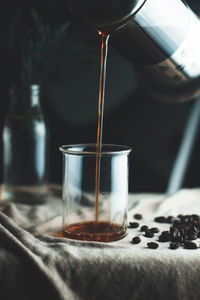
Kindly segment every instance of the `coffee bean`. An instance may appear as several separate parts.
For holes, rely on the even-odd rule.
[[[177,237],[174,237],[171,239],[173,242],[180,243],[184,242],[184,238],[180,236],[175,236]]]
[[[198,234],[199,231],[196,226],[193,226],[192,229],[194,233]]]
[[[163,216],[159,216],[161,217],[155,217],[154,220],[155,222],[162,223],[166,223],[166,218]]]
[[[186,232],[183,227],[180,227],[179,230],[180,236],[185,237],[186,236]]]
[[[172,226],[171,228],[170,226],[170,233],[173,234],[177,234],[178,230],[176,227]]]
[[[200,216],[196,215],[197,214],[192,214],[193,221],[194,220],[198,222],[200,221]]]
[[[185,241],[184,244],[184,248],[187,249],[197,249],[198,248],[196,243],[187,241]]]
[[[177,238],[178,237],[180,237],[180,233],[178,232],[173,232],[175,233],[171,233],[171,239],[173,240]]]
[[[171,244],[170,242],[170,249],[174,250],[180,247],[181,245],[181,244],[176,242],[172,242]]]
[[[162,242],[167,242],[171,240],[167,238],[166,237],[161,235],[160,237],[159,235],[159,241]]]
[[[132,244],[139,244],[141,242],[141,238],[139,237],[134,237],[132,240]]]
[[[141,226],[140,231],[145,231],[149,229],[150,228],[146,225],[142,225],[144,226]]]
[[[194,226],[198,226],[199,222],[200,221],[192,220],[191,219],[191,224]]]
[[[172,235],[171,233],[170,240],[170,241],[175,242],[180,242],[181,241],[180,236],[181,235],[178,235],[175,231]]]
[[[171,233],[167,230],[166,231],[162,231],[161,234],[163,235],[167,235]]]
[[[174,223],[172,222],[176,219],[172,216],[168,216],[166,219],[167,222],[170,223]]]
[[[135,222],[129,222],[129,226],[127,227],[132,228],[138,228],[139,227],[139,223]]]
[[[173,226],[177,228],[181,225],[181,222],[179,220],[175,220],[173,223]]]
[[[146,230],[144,236],[150,238],[154,237],[154,233],[149,230]]]
[[[147,243],[147,246],[151,249],[156,249],[160,246],[156,243],[154,242],[151,242]]]
[[[192,228],[188,228],[190,229],[187,229],[187,235],[194,234],[196,234]]]
[[[188,224],[190,222],[190,218],[187,214],[187,216],[185,216],[181,219],[181,223],[184,224]]]
[[[159,241],[162,242],[166,242],[170,241],[171,237],[171,235],[169,231],[163,231],[159,237]]]
[[[160,230],[158,229],[160,228],[154,227],[150,228],[149,230],[154,233],[159,233]]]
[[[140,214],[135,214],[134,217],[135,219],[140,220],[142,219],[142,215]]]
[[[196,240],[197,238],[197,234],[193,233],[190,233],[188,236],[188,240]]]

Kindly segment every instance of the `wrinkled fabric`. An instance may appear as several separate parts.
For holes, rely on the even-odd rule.
[[[159,243],[159,248],[155,250],[147,248],[147,242],[152,241],[158,242],[159,232],[152,239],[144,237],[143,233],[138,228],[134,229],[129,228],[127,236],[119,241],[108,243],[77,241],[59,237],[59,233],[61,229],[61,196],[60,189],[52,189],[52,193],[47,203],[38,205],[18,204],[7,202],[0,202],[0,299],[5,300],[17,299],[22,300],[42,299],[57,300],[108,299],[112,300],[133,299],[167,299],[193,300],[200,299],[200,249],[194,250],[188,250],[181,248],[174,250],[169,249],[169,243]],[[200,213],[200,189],[189,189],[180,191],[170,197],[156,194],[133,194],[129,196],[129,221],[135,221],[151,227],[158,227],[162,230],[168,229],[170,224],[159,224],[154,222],[155,216]],[[134,245],[130,242],[134,236],[140,236],[142,241],[139,245]],[[142,213],[142,220],[134,220],[133,215],[137,213]]]

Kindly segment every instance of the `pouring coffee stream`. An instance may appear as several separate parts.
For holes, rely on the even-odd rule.
[[[99,31],[99,35],[100,34],[102,38],[101,53],[101,64],[100,77],[99,90],[98,111],[98,122],[97,133],[96,152],[97,152],[96,156],[96,160],[95,181],[95,222],[99,221],[98,220],[99,195],[100,175],[101,150],[102,146],[103,124],[104,103],[105,93],[106,70],[107,57],[108,51],[108,45],[109,35],[103,33]]]

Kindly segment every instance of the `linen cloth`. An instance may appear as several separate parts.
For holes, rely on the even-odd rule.
[[[128,230],[127,236],[119,241],[108,243],[77,241],[60,237],[59,232],[61,228],[61,188],[53,187],[47,203],[38,205],[18,204],[1,201],[0,206],[0,300],[25,300],[39,299],[58,300],[107,299],[112,300],[141,299],[168,299],[193,300],[200,299],[200,249],[194,250],[188,250],[181,248],[174,250],[169,249],[169,243],[159,243],[159,248],[155,250],[147,248],[147,241],[157,241],[158,235],[151,239],[144,237],[138,228]],[[132,222],[134,213],[142,213],[143,219],[138,222],[142,225],[156,226],[163,230],[169,228],[169,224],[158,224],[153,221],[155,216],[165,215],[190,214],[195,213],[200,214],[200,189],[189,189],[180,191],[170,197],[156,194],[130,194],[129,201],[128,219]],[[131,243],[132,238],[137,235],[141,236],[142,242],[136,246]]]

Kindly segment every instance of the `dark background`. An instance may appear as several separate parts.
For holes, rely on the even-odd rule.
[[[109,52],[104,121],[103,142],[130,145],[133,149],[130,162],[130,190],[136,192],[164,192],[166,188],[174,161],[178,150],[184,129],[193,101],[180,104],[169,104],[156,101],[146,92],[142,82],[138,82],[133,66],[114,49],[110,47]],[[50,133],[50,182],[62,183],[62,163],[61,154],[58,149],[60,145],[76,143],[96,143],[97,115],[98,87],[99,79],[100,40],[96,33],[83,25],[79,26],[75,23],[71,25],[70,35],[78,41],[82,41],[95,49],[93,58],[87,57],[87,50],[85,54],[87,59],[79,59],[78,55],[73,65],[63,67],[62,70],[50,75],[43,85],[42,104],[44,112],[48,121]],[[70,19],[67,7],[67,1],[50,1],[9,1],[0,12],[1,29],[5,27],[10,21],[11,14],[19,8],[23,9],[25,13],[30,7],[34,7],[44,19],[56,24],[61,24]],[[197,139],[184,183],[184,187],[195,187],[200,185],[200,161],[199,157],[200,145],[200,138]],[[0,127],[1,133],[9,105],[8,84],[3,77],[0,84],[1,92]],[[200,10],[199,0],[187,1],[196,11]],[[0,167],[0,180],[2,180],[2,161]],[[0,145],[0,155],[2,155],[2,145]]]

